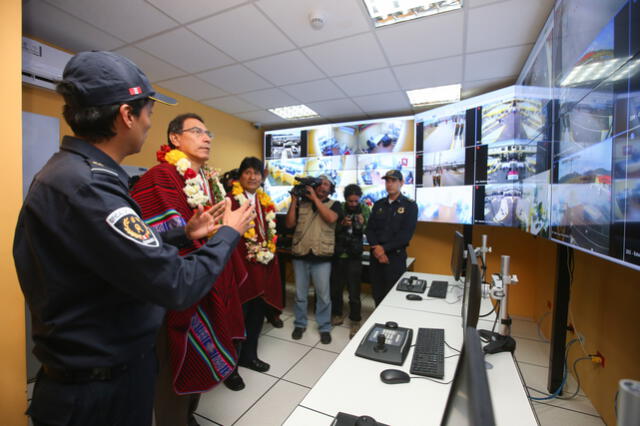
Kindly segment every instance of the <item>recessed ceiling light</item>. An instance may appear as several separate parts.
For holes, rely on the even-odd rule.
[[[363,0],[366,6],[370,16],[375,26],[379,27],[410,20],[426,16],[433,15],[462,8],[462,0],[440,0],[436,1],[420,0]]]
[[[305,105],[295,105],[293,106],[288,106],[269,109],[269,111],[277,115],[282,118],[289,120],[295,120],[313,118],[319,115],[314,111]]]
[[[406,92],[412,105],[415,107],[439,104],[454,102],[460,101],[461,84],[454,84],[452,85],[442,86],[422,89],[412,90]]]

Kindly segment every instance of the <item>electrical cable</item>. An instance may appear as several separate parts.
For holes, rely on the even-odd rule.
[[[448,347],[454,351],[458,352],[459,354],[461,351],[455,348],[450,345],[445,341],[444,340],[444,344]]]
[[[495,333],[495,329],[497,324],[498,318],[500,316],[500,312],[501,306],[500,301],[497,301],[497,305],[498,309],[496,311],[496,315],[492,329],[492,333]]]
[[[493,304],[493,307],[491,311],[490,311],[486,314],[479,315],[480,318],[483,318],[489,316],[493,313],[495,312],[496,306],[497,305]]]
[[[447,382],[444,382],[432,379],[428,377],[420,376],[410,376],[411,379],[424,379],[440,384],[445,384],[443,385],[449,384],[453,382],[453,379]]]
[[[536,401],[548,400],[552,399],[569,400],[575,398],[578,394],[580,390],[580,380],[576,368],[578,362],[585,360],[591,360],[592,356],[581,357],[574,360],[573,366],[573,370],[576,377],[577,387],[573,394],[568,397],[562,397],[559,395],[562,391],[566,383],[568,376],[567,360],[570,347],[576,342],[581,341],[577,337],[568,342],[565,352],[565,363],[563,373],[563,378],[561,383],[556,391],[550,394],[547,392],[542,391],[530,386],[526,386],[527,389],[530,389],[541,394],[546,395],[545,397],[533,397],[529,395],[529,399]]]

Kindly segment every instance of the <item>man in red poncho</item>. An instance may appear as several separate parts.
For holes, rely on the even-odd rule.
[[[201,393],[209,390],[227,377],[236,369],[238,356],[232,340],[244,338],[244,326],[242,310],[238,289],[247,278],[244,262],[236,250],[209,293],[197,304],[184,311],[169,311],[158,338],[157,352],[160,366],[156,391],[155,410],[157,426],[197,425],[193,415]],[[142,176],[132,189],[131,194],[141,207],[144,221],[154,229],[163,232],[184,225],[199,206],[210,206],[224,198],[224,191],[218,182],[215,173],[211,172],[205,164],[209,158],[212,134],[208,131],[202,118],[195,114],[183,114],[172,120],[168,127],[168,144],[162,147],[157,154],[160,164],[152,168]],[[200,247],[207,240],[196,240],[180,249],[180,255],[184,256]]]
[[[257,357],[258,340],[264,321],[267,307],[270,306],[281,311],[283,307],[280,273],[276,252],[276,216],[274,203],[261,187],[264,177],[264,167],[262,161],[255,157],[245,157],[238,168],[238,179],[232,183],[231,191],[226,195],[232,199],[232,210],[236,209],[248,202],[255,208],[256,216],[251,227],[244,235],[236,250],[243,257],[248,273],[248,278],[240,290],[240,298],[243,304],[244,317],[246,329],[246,340],[241,344],[239,365],[260,372],[267,372],[271,366]],[[241,390],[245,385],[237,371],[224,382],[231,390]]]

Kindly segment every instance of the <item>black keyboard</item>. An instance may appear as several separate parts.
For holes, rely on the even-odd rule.
[[[439,298],[446,298],[447,294],[448,286],[448,281],[432,281],[432,282],[427,295],[428,297]]]
[[[441,379],[444,378],[444,329],[423,328],[419,328],[415,345],[410,371],[413,374]]]

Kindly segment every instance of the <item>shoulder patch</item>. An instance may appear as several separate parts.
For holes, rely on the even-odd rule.
[[[159,242],[155,235],[143,220],[137,214],[134,210],[129,207],[121,207],[110,213],[105,221],[121,236],[141,245],[149,247],[159,247]]]

